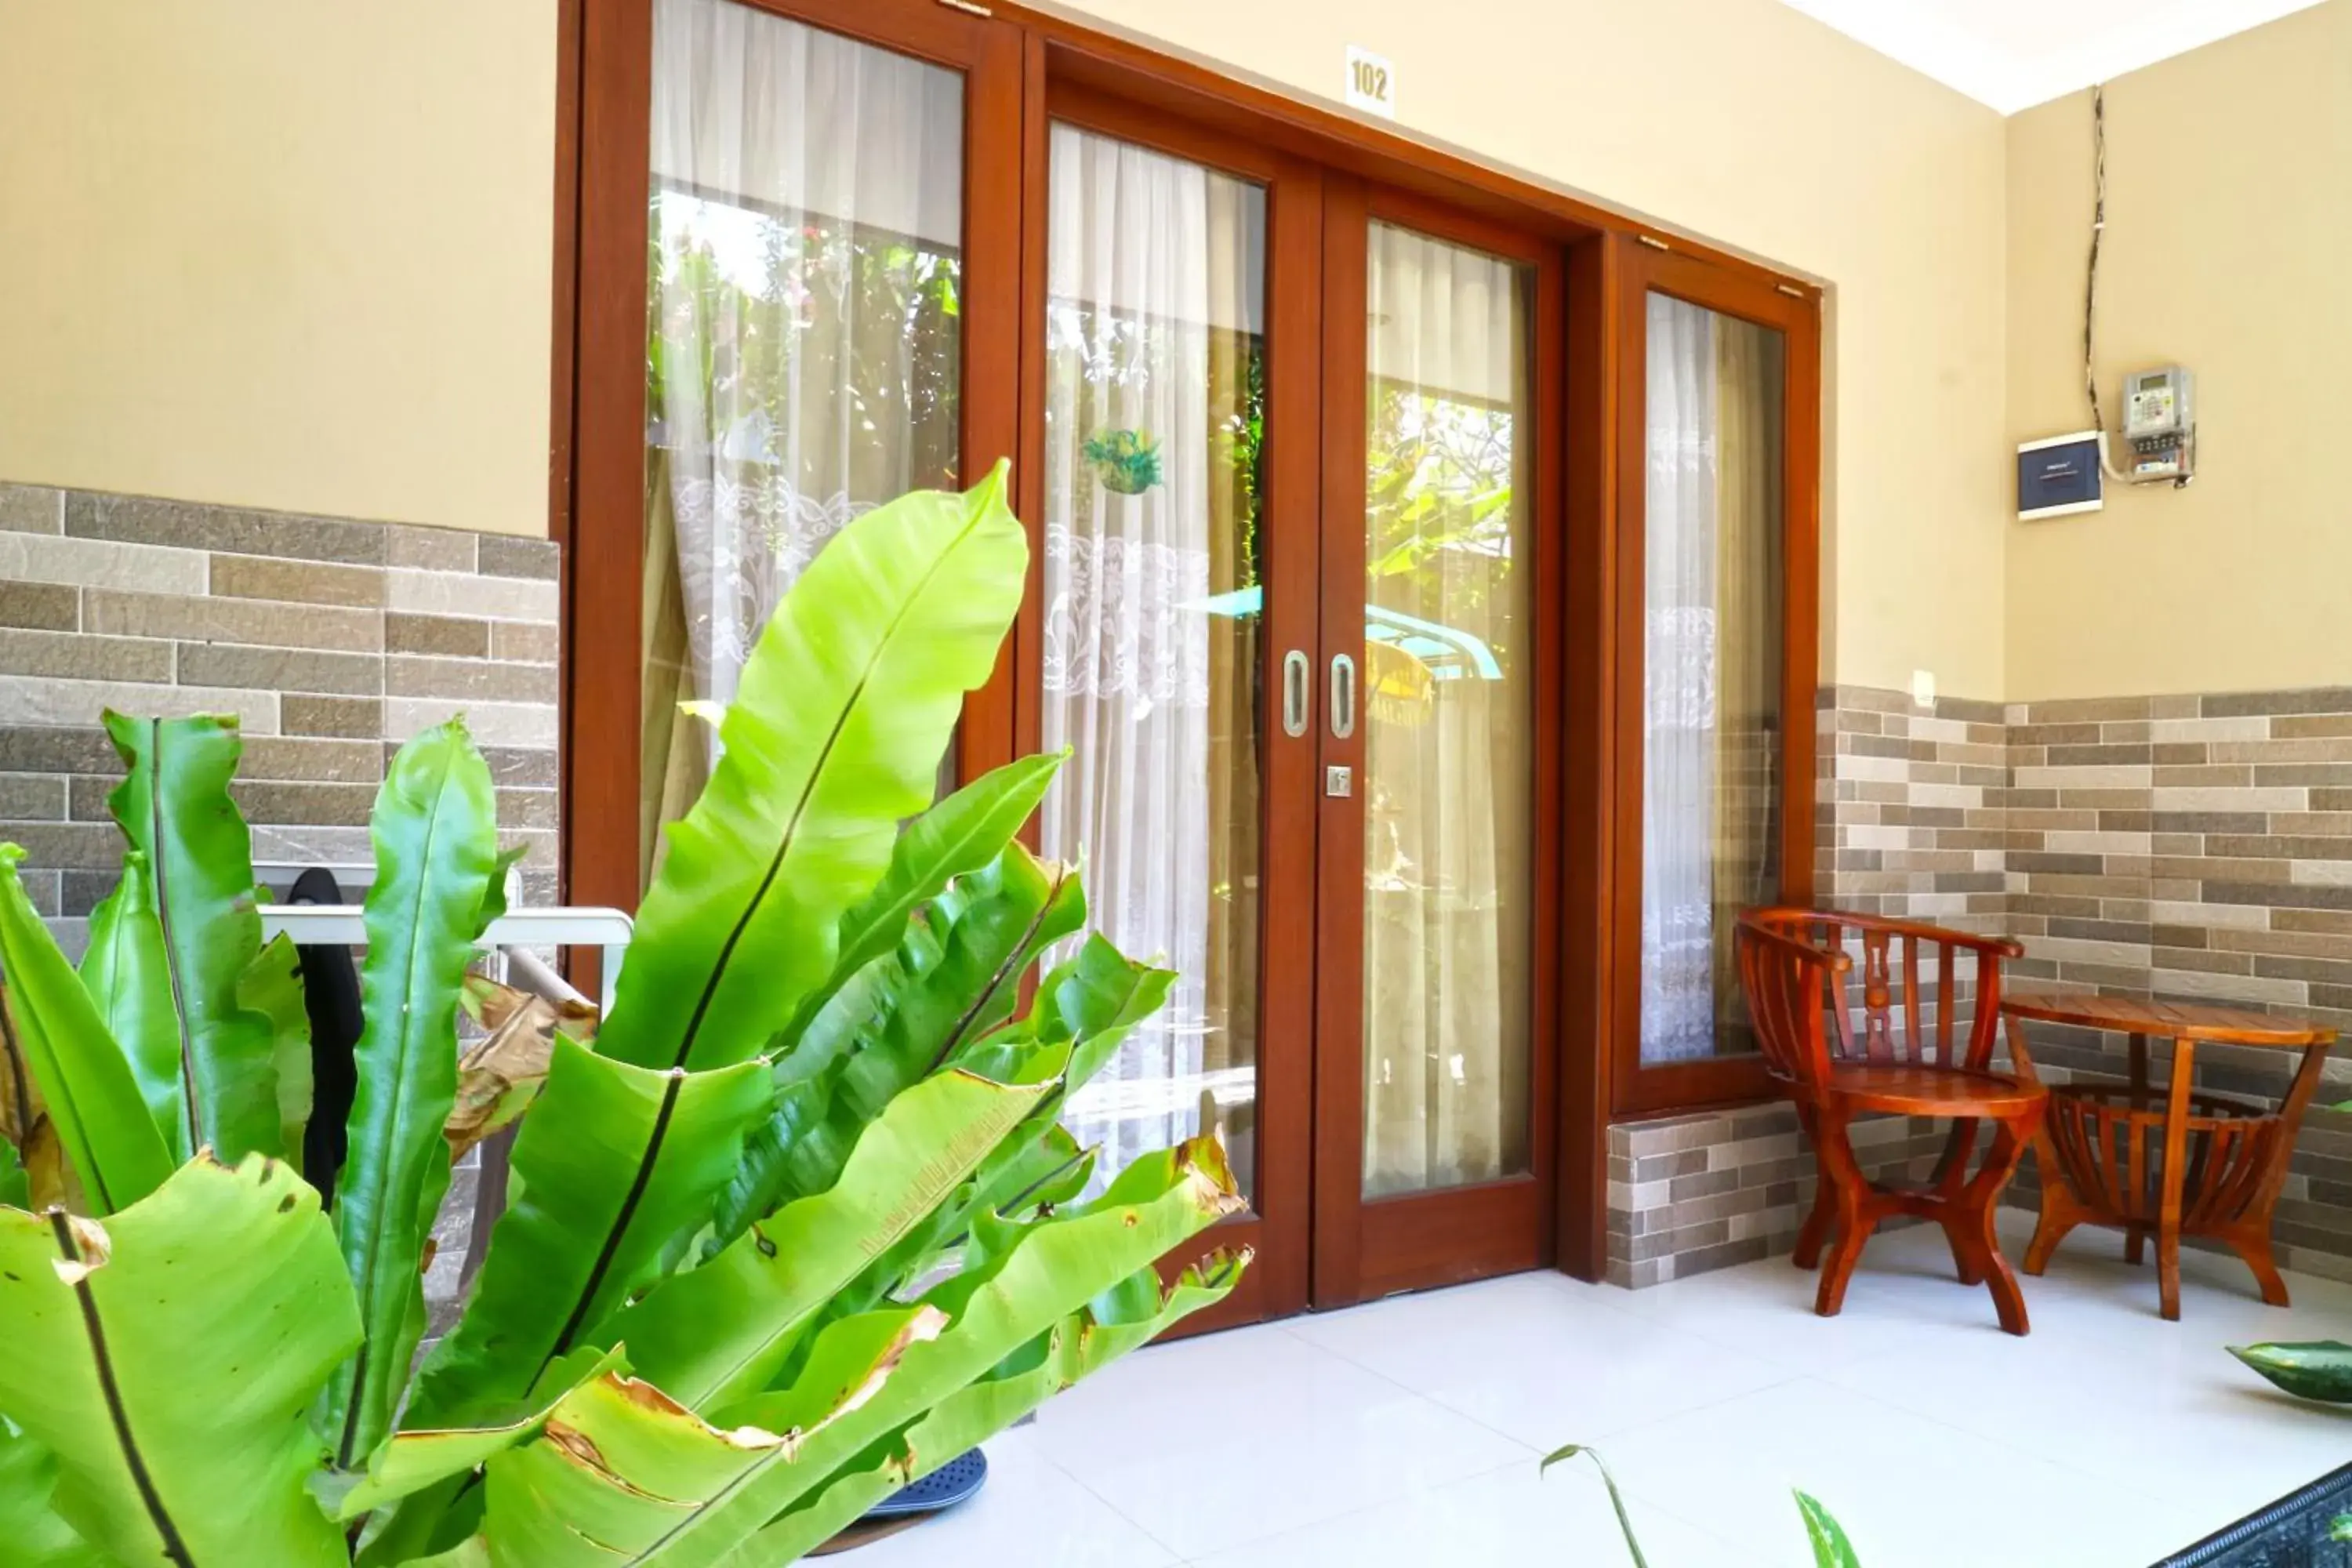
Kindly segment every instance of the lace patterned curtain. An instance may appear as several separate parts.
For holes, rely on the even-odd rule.
[[[1085,863],[1090,925],[1135,958],[1156,958],[1179,974],[1167,1007],[1134,1034],[1065,1116],[1081,1144],[1098,1148],[1097,1183],[1142,1152],[1211,1128],[1223,1133],[1246,1191],[1254,1084],[1255,717],[1250,696],[1255,656],[1248,388],[1259,338],[1264,232],[1263,192],[1199,165],[1063,124],[1051,132],[1043,606],[1043,744],[1074,752],[1041,809],[1041,852]]]
[[[714,755],[715,733],[683,705],[730,700],[745,655],[779,599],[814,556],[851,518],[908,489],[957,484],[963,85],[959,74],[725,0],[656,0],[653,60],[650,237],[643,866],[650,877],[660,827],[694,797]]]
[[[1780,333],[1655,293],[1648,300],[1644,577],[1645,740],[1643,843],[1642,1060],[1681,1062],[1753,1048],[1744,1028],[1733,956],[1737,913],[1772,900],[1779,883],[1781,605],[1780,455],[1781,342]]]

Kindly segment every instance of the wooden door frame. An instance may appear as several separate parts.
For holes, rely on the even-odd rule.
[[[1340,652],[1356,660],[1360,691],[1368,665],[1364,635],[1366,302],[1369,224],[1385,221],[1517,262],[1533,276],[1528,303],[1529,622],[1528,661],[1530,918],[1528,938],[1529,1171],[1526,1176],[1366,1201],[1362,1196],[1365,790],[1333,798],[1320,791],[1316,1038],[1314,1300],[1318,1308],[1549,1263],[1555,1252],[1559,991],[1556,963],[1560,882],[1562,730],[1563,401],[1566,388],[1565,268],[1559,246],[1520,226],[1434,202],[1422,195],[1339,175],[1327,181],[1324,261],[1323,636],[1316,668],[1320,687]],[[1347,766],[1363,782],[1367,724],[1360,719],[1344,741],[1319,724],[1322,766]]]
[[[1585,669],[1606,683],[1609,833],[1596,911],[1611,962],[1597,970],[1604,994],[1599,1037],[1608,1044],[1609,1109],[1618,1120],[1763,1100],[1775,1094],[1759,1055],[1644,1067],[1640,1057],[1644,676],[1644,581],[1648,295],[1655,291],[1783,333],[1783,585],[1779,903],[1807,906],[1813,898],[1819,577],[1820,317],[1816,293],[1727,272],[1706,258],[1681,254],[1653,236],[1618,247],[1614,266],[1622,280],[1612,292],[1616,414],[1607,437],[1613,447],[1608,597],[1614,609],[1607,647]]]

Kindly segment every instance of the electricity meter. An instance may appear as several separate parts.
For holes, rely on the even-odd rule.
[[[2168,479],[2184,484],[2192,473],[2194,429],[2193,381],[2189,373],[2177,365],[2129,374],[2126,379],[2124,392],[2124,436],[2130,451],[2130,477],[2136,481]]]

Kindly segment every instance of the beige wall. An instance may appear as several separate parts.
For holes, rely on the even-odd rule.
[[[2341,465],[2352,340],[2346,279],[2352,251],[2352,0],[2337,0],[2120,79],[2106,89],[2109,196],[2098,318],[2100,384],[2112,427],[2124,372],[2178,361],[2197,374],[2200,474],[2189,489],[2112,487],[2104,512],[2011,527],[2007,561],[2009,695],[2012,700],[2284,688],[2352,683],[2352,514]],[[2009,417],[2014,439],[2087,426],[2081,379],[2082,290],[2092,191],[2088,93],[2024,111],[2009,121]]]
[[[547,526],[555,0],[0,0],[0,479],[533,534]]]
[[[1944,692],[1988,699],[2003,694],[2001,548],[2011,494],[2003,442],[2003,129],[1999,116],[1771,0],[1459,0],[1433,8],[1421,0],[1085,0],[1079,11],[1263,77],[1297,93],[1339,97],[1349,43],[1386,55],[1398,65],[1400,123],[1406,129],[1820,278],[1832,286],[1825,432],[1831,579],[1824,586],[1824,669],[1844,682],[1907,688],[1915,668],[1933,670]]]

